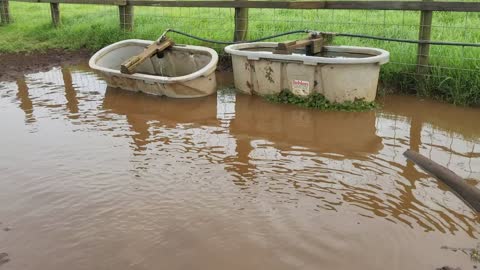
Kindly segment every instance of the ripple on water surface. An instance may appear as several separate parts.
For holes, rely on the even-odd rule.
[[[2,134],[0,144],[0,226],[12,229],[0,232],[0,253],[7,252],[9,261],[0,267],[7,269],[316,269],[326,269],[432,269],[446,265],[471,269],[474,265],[467,254],[439,248],[443,246],[470,248],[476,247],[480,227],[478,216],[443,185],[406,160],[401,153],[408,149],[414,149],[451,169],[475,185],[480,177],[480,110],[465,108],[400,96],[386,97],[379,111],[361,113],[323,112],[265,102],[261,98],[236,94],[228,89],[206,98],[182,100],[155,97],[108,88],[104,82],[83,65],[27,75],[15,81],[0,82],[0,119]]]

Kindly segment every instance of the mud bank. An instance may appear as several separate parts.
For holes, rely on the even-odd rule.
[[[56,66],[67,65],[75,65],[87,61],[93,53],[87,50],[68,51],[57,49],[52,49],[40,52],[12,53],[0,54],[0,80],[8,80],[15,79],[20,76],[22,76],[26,73],[30,73],[44,71]]]

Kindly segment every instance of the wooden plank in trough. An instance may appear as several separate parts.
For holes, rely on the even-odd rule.
[[[121,64],[121,73],[127,74],[131,74],[135,73],[136,68],[144,62],[155,54],[163,52],[165,49],[169,48],[174,45],[173,41],[167,38],[160,41],[156,41],[150,45],[139,54],[131,57]]]

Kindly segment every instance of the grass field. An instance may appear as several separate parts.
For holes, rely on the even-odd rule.
[[[114,6],[74,5],[61,4],[62,27],[56,29],[51,26],[49,4],[11,2],[10,7],[14,23],[0,27],[0,52],[32,51],[53,48],[75,49],[84,48],[95,50],[121,39],[132,38],[155,39],[167,28],[173,28],[210,39],[231,41],[233,35],[233,10],[216,8],[185,8],[135,7],[135,30],[130,34],[119,29],[118,8]],[[415,74],[415,66],[417,45],[408,44],[336,37],[335,44],[376,47],[385,49],[391,52],[391,62],[382,68],[381,78],[385,88],[436,98],[460,105],[480,106],[480,48],[437,46],[431,46],[431,75],[420,80]],[[379,36],[399,38],[418,39],[419,12],[405,11],[360,11],[251,9],[249,16],[249,39],[286,31],[301,29],[368,34]],[[457,13],[435,12],[432,33],[432,40],[480,43],[480,13]],[[206,44],[171,34],[177,43],[200,44],[210,46],[222,52],[222,47]],[[292,36],[287,39],[293,39],[301,36]]]

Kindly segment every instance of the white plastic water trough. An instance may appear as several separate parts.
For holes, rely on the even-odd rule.
[[[110,45],[102,49],[93,55],[89,62],[89,66],[100,74],[106,81],[109,86],[134,91],[139,91],[155,95],[164,95],[177,98],[188,98],[199,97],[209,95],[216,91],[216,84],[215,71],[218,61],[218,54],[212,49],[206,47],[187,45],[176,45],[169,49],[164,51],[161,57],[154,56],[137,67],[135,74],[124,74],[120,72],[120,65],[126,60],[142,51],[154,41],[144,40],[132,39],[118,42]]]
[[[274,94],[287,89],[300,96],[304,96],[314,93],[323,94],[329,101],[338,102],[353,101],[359,99],[372,102],[375,98],[378,84],[380,65],[387,63],[389,59],[389,52],[380,49],[372,48],[345,46],[326,46],[320,56],[307,56],[301,52],[290,54],[277,54],[273,53],[278,44],[274,42],[258,42],[256,43],[246,43],[230,45],[225,48],[226,52],[232,55],[235,88],[246,93],[255,93],[261,95]]]

